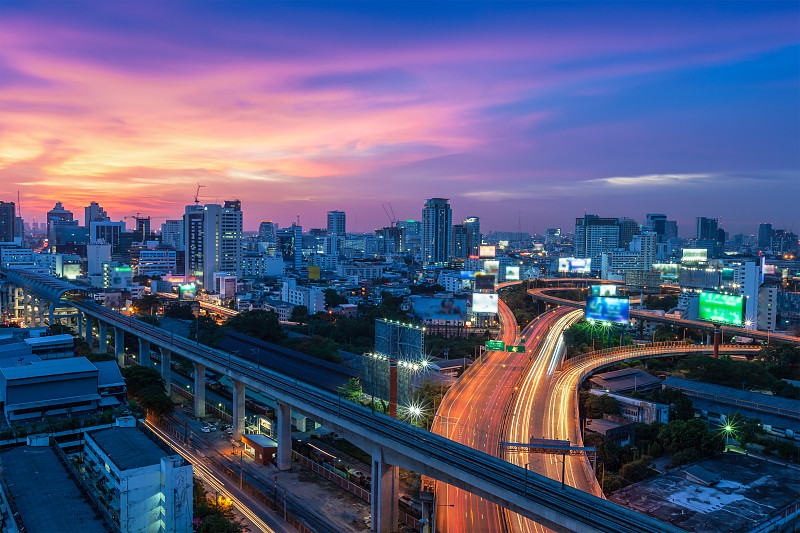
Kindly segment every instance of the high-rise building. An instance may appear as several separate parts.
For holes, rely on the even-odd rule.
[[[302,227],[293,222],[291,227],[281,228],[276,232],[278,247],[281,251],[284,261],[289,263],[291,267],[298,271],[302,269],[303,259],[302,251],[303,247],[303,242]]]
[[[574,245],[575,258],[588,258],[592,260],[592,270],[599,270],[601,266],[601,255],[612,251],[619,247],[619,227],[617,218],[601,218],[596,215],[586,215],[581,218],[576,218]]]
[[[56,226],[63,223],[71,223],[73,220],[73,214],[70,210],[65,210],[61,202],[57,202],[52,210],[47,213],[47,237],[51,246],[56,242]]]
[[[462,260],[467,258],[471,253],[469,244],[470,244],[469,228],[465,225],[461,224],[453,226],[453,257],[457,260]]]
[[[640,257],[641,269],[647,271],[651,270],[656,256],[658,236],[655,232],[645,231],[646,232],[632,236],[632,240],[629,246],[630,251],[638,253]]]
[[[452,211],[448,199],[440,198],[432,198],[427,200],[422,211],[422,261],[424,266],[447,263],[452,259]]]
[[[136,216],[135,219],[136,223],[135,234],[138,236],[139,242],[144,242],[151,238],[151,226],[150,228],[151,217],[140,217]]]
[[[469,253],[467,255],[479,255],[479,248],[482,242],[482,237],[479,217],[468,217],[462,224],[467,228],[468,234],[468,240],[467,245]]]
[[[763,249],[769,249],[771,246],[771,244],[773,233],[772,223],[762,223],[759,225],[758,238],[758,248]]]
[[[183,220],[166,220],[161,226],[161,241],[163,245],[171,246],[176,250],[180,251],[184,249],[183,228]]]
[[[259,226],[259,240],[262,242],[275,242],[276,236],[276,225],[271,221],[262,221]]]
[[[210,203],[204,206],[192,205],[186,206],[184,218],[184,244],[186,252],[185,269],[187,278],[194,275],[202,289],[211,290],[215,273],[225,273],[241,277],[242,255],[243,215],[240,208],[241,203],[237,200],[225,202],[225,206]]]
[[[107,221],[93,221],[88,224],[89,232],[89,243],[104,243],[112,245],[112,250],[116,252],[116,248],[119,244],[121,235],[126,232],[126,225],[124,221],[114,222],[106,220]]]
[[[658,233],[658,229],[663,227],[668,217],[664,214],[653,214],[651,213],[646,215],[645,225],[644,229],[649,231],[653,231]]]
[[[619,220],[619,247],[628,248],[634,236],[640,233],[640,229],[639,225],[635,220],[628,218],[623,218]]]
[[[560,243],[561,235],[561,228],[546,228],[545,233],[545,244],[556,244]]]
[[[104,210],[98,203],[93,201],[89,206],[85,207],[84,226],[88,228],[91,222],[98,222],[111,220],[110,219],[107,214]]]
[[[327,214],[327,233],[329,234],[346,235],[346,215],[344,211],[329,211]]]
[[[678,239],[678,232],[677,221],[667,220],[664,226],[664,236],[663,234],[664,241],[669,241],[672,239]]]
[[[413,220],[407,220],[403,221],[397,221],[397,227],[403,228],[407,236],[414,236],[421,235],[422,231],[422,227],[421,222]]]
[[[716,218],[696,217],[696,237],[698,240],[707,239],[715,241],[718,241],[718,221]]]
[[[16,234],[16,207],[14,202],[6,202],[0,201],[0,242],[12,242]]]

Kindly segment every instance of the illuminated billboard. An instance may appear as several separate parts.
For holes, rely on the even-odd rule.
[[[476,274],[475,278],[475,290],[493,290],[495,286],[495,276],[490,274]]]
[[[765,264],[763,267],[763,274],[768,275],[775,275],[776,273],[776,268],[774,264],[768,265]]]
[[[600,285],[593,285],[591,288],[591,296],[617,296],[617,286],[612,284],[602,284]]]
[[[467,300],[458,298],[443,298],[419,297],[414,299],[414,313],[415,317],[425,320],[451,320],[462,321],[466,320]]]
[[[591,268],[591,259],[585,259],[572,257],[570,258],[559,258],[558,269],[559,272],[590,273]]]
[[[309,280],[320,280],[321,278],[321,267],[319,266],[309,266],[308,269],[308,276]]]
[[[196,286],[193,282],[188,284],[183,284],[179,285],[179,300],[194,300],[196,293]]]
[[[682,256],[681,263],[699,263],[707,261],[707,256],[708,252],[706,248],[696,249],[684,248],[682,251]]]
[[[618,323],[629,323],[629,298],[609,297],[591,296],[587,298],[586,307],[586,319]]]
[[[498,294],[473,293],[472,310],[475,313],[498,313]]]
[[[678,278],[679,264],[675,263],[657,263],[653,265],[653,270],[660,273],[661,279],[671,279],[675,280]]]
[[[497,275],[499,271],[499,261],[493,260],[484,261],[484,271],[488,274],[493,275]]]
[[[496,258],[496,247],[493,245],[479,245],[479,258]]]
[[[518,281],[520,278],[520,266],[506,266],[505,271],[505,279],[508,281]]]
[[[535,252],[539,252],[544,250],[544,245],[541,243],[534,243],[533,246],[533,251]]]
[[[742,318],[743,314],[743,304],[744,300],[743,296],[708,292],[701,292],[699,296],[699,318],[703,320],[740,326],[743,324]]]
[[[460,276],[460,280],[465,281],[474,280],[476,276],[476,275],[481,274],[481,272],[475,271],[461,271]]]

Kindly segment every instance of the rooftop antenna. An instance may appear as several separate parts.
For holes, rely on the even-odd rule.
[[[18,212],[17,216],[21,218],[22,217],[21,212],[20,193],[18,189],[17,194],[17,208]]]
[[[297,226],[300,226],[300,215],[298,212],[297,217]]]
[[[202,188],[206,186],[199,184],[201,183],[196,183],[197,185],[196,192],[194,198],[194,203],[197,205],[199,205],[199,196],[200,188]]]

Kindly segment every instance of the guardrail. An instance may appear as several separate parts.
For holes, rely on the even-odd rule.
[[[570,368],[584,361],[600,358],[610,355],[626,353],[639,353],[639,356],[644,357],[655,355],[662,355],[665,350],[685,352],[713,352],[713,345],[699,345],[681,341],[672,341],[670,342],[650,343],[646,345],[630,345],[622,347],[615,347],[598,350],[567,359],[562,364],[562,370]],[[760,346],[731,345],[727,344],[719,346],[720,350],[728,351],[757,352],[761,350]]]

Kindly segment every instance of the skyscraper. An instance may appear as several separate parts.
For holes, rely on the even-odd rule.
[[[718,221],[716,218],[696,217],[696,237],[698,240],[705,239],[716,241],[718,240]]]
[[[467,228],[468,234],[468,241],[467,245],[468,249],[468,255],[478,255],[479,251],[479,247],[482,242],[482,237],[479,217],[468,217],[462,224]]]
[[[259,238],[261,242],[275,242],[276,236],[275,230],[276,230],[275,224],[271,221],[262,221],[259,226]]]
[[[241,203],[237,200],[225,202],[225,206],[210,203],[204,206],[192,205],[186,206],[184,218],[184,245],[186,250],[185,269],[187,277],[196,277],[199,285],[206,290],[213,290],[213,277],[215,273],[226,273],[232,275],[241,276],[242,254],[243,215],[240,208]]]
[[[73,214],[70,210],[65,210],[61,202],[57,202],[52,210],[47,213],[47,236],[50,246],[54,246],[56,239],[56,226],[63,223],[69,223],[73,221]]]
[[[166,220],[161,226],[161,240],[162,244],[170,246],[180,251],[184,249],[184,244],[183,233],[184,229],[182,220]]]
[[[14,202],[6,202],[0,201],[0,242],[9,242],[13,241],[16,234],[15,225],[16,227],[16,221],[15,217],[16,213],[16,207]]]
[[[619,220],[619,247],[627,248],[633,239],[633,236],[640,233],[640,229],[639,225],[635,220],[628,218],[623,218]]]
[[[771,223],[762,223],[759,225],[758,238],[758,247],[761,249],[766,249],[770,248],[773,235],[773,229]]]
[[[89,206],[85,207],[84,227],[90,228],[90,222],[96,222],[109,221],[110,219],[107,215],[103,208],[96,202],[91,202]]]
[[[471,253],[469,243],[470,241],[469,228],[464,224],[453,226],[453,257],[458,260],[466,259]]]
[[[291,267],[298,271],[302,269],[303,260],[302,252],[303,242],[302,227],[293,222],[291,227],[281,228],[276,232],[278,247],[281,251],[284,261],[290,263]]]
[[[619,247],[619,227],[617,218],[601,218],[596,215],[586,215],[581,218],[576,218],[574,249],[576,258],[588,258],[592,260],[592,270],[599,270],[601,266],[601,254],[610,252]]]
[[[346,214],[342,211],[329,211],[327,214],[327,233],[329,234],[346,235]]]
[[[422,241],[421,246],[423,266],[450,262],[452,255],[452,212],[448,200],[443,198],[432,198],[427,200],[422,211]]]

